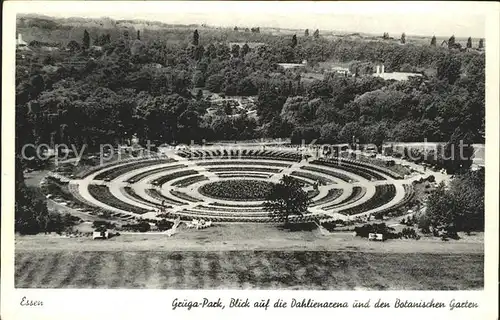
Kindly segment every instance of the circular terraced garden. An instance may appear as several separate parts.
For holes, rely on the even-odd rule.
[[[413,198],[411,180],[406,180],[397,173],[383,167],[348,159],[334,159],[324,160],[311,158],[305,161],[295,148],[283,149],[250,147],[242,149],[206,148],[177,153],[171,152],[161,157],[111,163],[84,172],[77,179],[69,181],[68,188],[81,211],[101,210],[121,220],[130,220],[138,218],[159,219],[157,209],[164,208],[168,218],[174,219],[178,217],[184,220],[199,219],[211,220],[216,223],[280,223],[279,219],[269,217],[263,206],[265,196],[271,187],[271,183],[277,183],[285,175],[289,175],[301,181],[310,196],[311,201],[308,212],[302,216],[290,216],[290,222],[344,220],[359,216],[365,216],[379,212],[386,213],[397,209]],[[319,184],[318,190],[314,190],[313,184]]]

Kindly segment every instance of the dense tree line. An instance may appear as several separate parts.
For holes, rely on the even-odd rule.
[[[209,104],[192,88],[203,88],[226,95],[257,95],[258,122],[242,117],[238,120],[247,124],[242,132],[238,126],[225,126],[230,132],[236,128],[246,136],[275,135],[302,138],[300,132],[307,132],[311,139],[319,139],[325,142],[344,141],[353,137],[367,143],[376,135],[390,140],[405,141],[426,139],[446,142],[458,127],[472,131],[474,141],[482,141],[484,129],[484,54],[453,52],[430,47],[410,45],[401,46],[381,42],[309,40],[293,36],[291,46],[289,40],[280,37],[266,46],[250,49],[248,45],[229,47],[222,43],[202,45],[203,35],[196,30],[191,34],[192,42],[185,45],[168,45],[160,42],[146,43],[138,39],[107,42],[108,33],[96,37],[105,39],[102,51],[82,50],[89,46],[89,34],[84,32],[81,44],[70,43],[71,51],[42,57],[34,55],[17,64],[16,81],[16,101],[19,126],[26,126],[23,135],[25,142],[59,142],[95,145],[106,142],[117,142],[136,133],[143,139],[160,140],[167,142],[198,140],[203,137],[239,137],[229,132],[223,134],[213,124],[235,122],[229,119],[218,121],[203,116]],[[312,67],[315,61],[334,59],[342,61],[383,61],[388,70],[398,70],[401,65],[435,67],[436,75],[399,82],[386,81],[375,77],[362,77],[346,78],[328,75],[324,80],[304,81],[297,72],[280,70],[275,63],[301,61],[305,59]],[[46,69],[47,65],[56,67],[55,71]]]

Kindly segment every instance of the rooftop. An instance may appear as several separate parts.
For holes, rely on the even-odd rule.
[[[372,75],[375,76],[380,77],[386,80],[406,81],[407,80],[411,77],[421,77],[422,75],[418,73],[402,72],[392,72],[386,73],[385,70],[385,66],[383,65],[377,65],[376,67],[376,71],[377,72]]]
[[[382,78],[386,80],[390,80],[405,81],[409,79],[411,77],[421,77],[422,75],[417,73],[397,72],[393,72],[389,73],[376,73],[372,75],[377,76]]]
[[[296,63],[279,63],[277,64],[285,69],[296,68],[300,67],[304,67],[308,64],[305,61],[304,62],[300,64]]]

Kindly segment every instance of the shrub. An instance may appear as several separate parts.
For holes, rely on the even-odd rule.
[[[356,235],[364,238],[368,238],[369,233],[374,233],[383,234],[385,239],[395,239],[400,237],[399,233],[394,233],[395,229],[391,227],[388,227],[385,223],[381,223],[379,224],[375,223],[373,224],[364,224],[363,226],[354,228]]]
[[[163,219],[161,220],[156,222],[156,225],[159,231],[164,231],[172,228],[173,224],[173,223],[165,219]]]
[[[431,232],[430,230],[431,222],[430,218],[425,214],[423,214],[418,217],[418,227],[421,232],[425,234],[427,234]]]
[[[420,237],[413,228],[404,228],[400,233],[402,238],[409,239],[414,239],[419,240],[420,238]]]
[[[92,223],[92,228],[99,232],[101,231],[105,231],[109,229],[112,229],[116,227],[116,225],[110,222],[106,221],[103,221],[97,220]]]
[[[377,220],[383,220],[384,216],[383,212],[379,212],[381,211],[377,212],[374,214],[374,218]]]
[[[431,175],[427,177],[427,181],[431,182],[432,183],[436,182],[435,181],[435,176],[433,175]]]
[[[150,225],[148,222],[142,221],[136,224],[126,224],[122,226],[123,229],[137,232],[145,232],[150,231]]]
[[[386,160],[386,165],[389,166],[394,166],[395,165],[395,161],[393,160],[388,160],[387,162]]]
[[[460,239],[460,237],[458,236],[456,227],[451,224],[450,225],[437,228],[433,229],[433,232],[434,236],[438,236],[442,238],[444,239],[442,240],[448,239],[448,238],[456,240]]]
[[[335,227],[336,227],[336,223],[334,222],[325,222],[321,224],[324,228],[331,232],[334,231]]]

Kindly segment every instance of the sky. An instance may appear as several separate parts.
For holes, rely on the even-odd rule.
[[[36,13],[59,17],[87,17],[91,18],[108,17],[115,19],[144,19],[176,24],[207,24],[213,26],[252,26],[285,28],[330,30],[380,34],[387,31],[392,35],[398,35],[404,32],[409,35],[438,36],[475,37],[485,37],[485,22],[484,7],[479,3],[455,2],[305,2],[258,2],[230,1],[226,2],[208,1],[197,2],[193,1],[173,2],[168,1],[128,2],[104,1],[97,3],[85,1],[79,2],[55,1],[51,3],[32,2],[18,10],[23,13]]]

